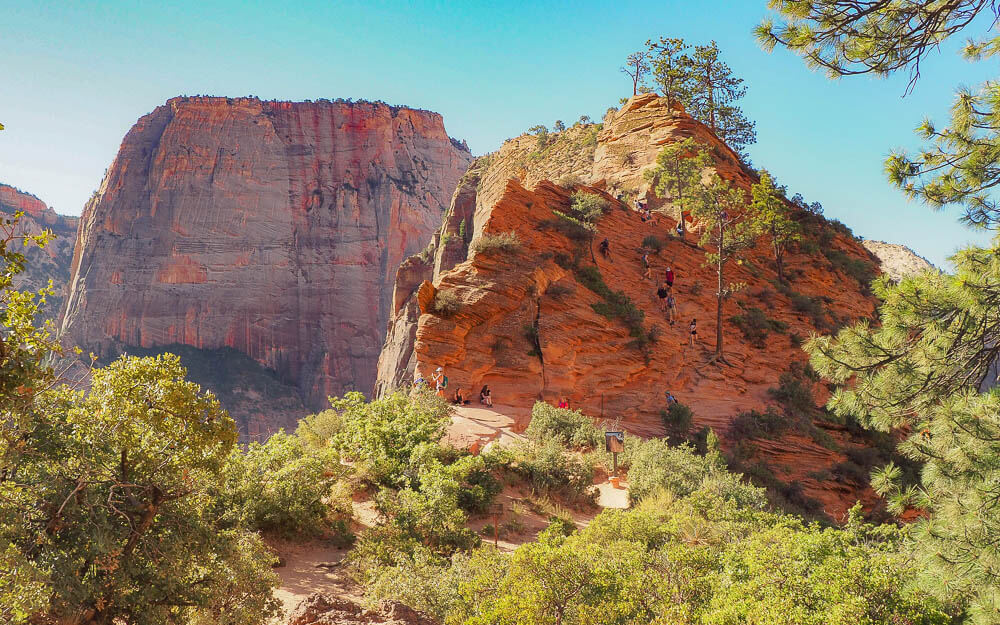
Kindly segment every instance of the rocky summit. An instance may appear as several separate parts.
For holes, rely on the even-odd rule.
[[[877,274],[878,260],[842,225],[801,210],[796,214],[807,233],[785,259],[790,284],[779,283],[767,247],[761,244],[746,263],[730,265],[727,279],[741,287],[727,303],[724,331],[728,366],[710,363],[716,332],[716,274],[692,234],[676,237],[677,211],[654,192],[645,176],[663,146],[690,136],[709,146],[718,175],[748,190],[756,176],[706,127],[653,94],[635,96],[619,110],[610,110],[601,125],[577,125],[551,137],[545,146],[530,134],[508,141],[497,152],[478,159],[459,184],[445,221],[427,250],[400,265],[393,302],[393,318],[379,365],[378,392],[385,393],[431,375],[440,366],[449,378],[449,393],[460,387],[475,401],[482,386],[489,385],[498,408],[526,426],[534,402],[567,400],[572,407],[643,436],[664,435],[667,391],[694,410],[694,427],[713,427],[730,449],[743,443],[747,411],[785,410],[787,422],[801,422],[778,435],[764,436],[743,457],[779,483],[796,484],[831,517],[840,517],[859,495],[871,502],[865,479],[831,479],[848,450],[860,445],[844,427],[819,418],[828,390],[808,377],[800,344],[808,337],[875,314],[876,301],[866,285]],[[581,242],[561,230],[558,214],[569,212],[574,191],[600,195],[610,207],[581,255]],[[638,345],[629,323],[608,314],[603,293],[621,290],[642,313],[643,328],[656,338],[650,345]],[[673,325],[660,310],[655,292],[668,267],[674,271],[678,315]],[[636,196],[663,210],[656,223],[645,222],[630,205]],[[483,242],[511,232],[518,243],[503,251]],[[792,406],[788,400],[789,389],[804,389],[808,406]],[[642,254],[649,253],[652,280],[643,277]],[[689,323],[697,319],[697,340],[690,346]],[[599,240],[609,240],[609,257],[597,252]]]
[[[454,187],[472,158],[466,146],[448,137],[440,114],[381,103],[337,101],[297,102],[262,101],[255,98],[177,97],[142,118],[130,129],[98,190],[83,211],[63,329],[67,341],[107,359],[134,348],[157,351],[180,345],[200,350],[211,368],[227,367],[226,348],[241,353],[280,383],[294,390],[308,409],[323,408],[327,396],[354,390],[370,392],[387,321],[396,269],[404,258],[420,250],[438,226]],[[280,409],[276,417],[259,393],[235,413],[249,430],[265,432],[293,424],[298,415]]]

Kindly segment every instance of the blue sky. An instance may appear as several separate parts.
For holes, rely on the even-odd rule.
[[[254,95],[269,99],[364,98],[430,109],[442,113],[450,135],[467,140],[474,153],[488,152],[534,124],[576,120],[583,113],[597,118],[631,88],[619,69],[623,58],[652,36],[680,36],[695,44],[716,39],[728,63],[749,87],[743,110],[757,122],[758,143],[749,150],[755,166],[768,168],[791,190],[823,204],[829,217],[839,218],[864,237],[904,243],[939,264],[958,247],[990,238],[958,225],[955,210],[938,213],[908,200],[886,184],[881,165],[890,148],[918,146],[912,130],[925,114],[944,121],[955,85],[978,83],[989,76],[988,65],[965,63],[950,45],[924,63],[918,88],[904,100],[905,75],[884,81],[862,76],[834,82],[805,68],[800,59],[781,49],[769,55],[757,47],[750,30],[767,13],[765,0],[568,2],[273,2],[247,0],[236,2],[57,2],[0,0],[0,119],[8,128],[0,134],[0,180],[34,193],[63,213],[78,214],[134,121],[170,97],[183,94]]]

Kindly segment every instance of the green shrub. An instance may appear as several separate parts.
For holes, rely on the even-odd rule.
[[[476,241],[473,245],[473,251],[486,254],[496,252],[513,253],[520,249],[521,245],[521,241],[518,235],[513,231],[494,234],[484,233]]]
[[[550,438],[557,440],[565,447],[589,449],[596,449],[604,443],[604,433],[596,427],[592,419],[578,411],[556,408],[544,402],[539,401],[534,404],[531,413],[531,421],[525,433],[530,438],[536,441],[543,441]]]
[[[407,487],[397,491],[387,488],[381,489],[375,498],[377,508],[402,535],[413,539],[439,553],[449,554],[458,549],[467,549],[478,544],[478,537],[466,525],[468,518],[459,506],[459,497],[462,487],[444,466],[437,465],[420,472],[418,488]]]
[[[458,296],[453,290],[447,289],[437,290],[432,305],[433,311],[444,317],[450,317],[460,310],[461,306],[461,302]]]
[[[341,464],[337,453],[329,447],[308,447],[297,437],[279,431],[268,439],[266,443],[250,443],[245,452],[235,449],[224,466],[225,482],[219,502],[225,517],[231,524],[286,535],[317,535],[330,528],[330,509],[325,501],[334,483],[348,474],[348,468]]]
[[[764,349],[767,336],[772,332],[780,333],[787,331],[787,323],[769,318],[764,311],[756,307],[749,307],[741,314],[730,317],[730,321],[742,332],[744,337],[755,347]]]
[[[570,215],[582,222],[588,224],[593,224],[610,209],[610,202],[602,196],[594,193],[581,190],[577,190],[571,195]]]
[[[838,249],[830,247],[824,247],[822,251],[834,268],[839,270],[857,281],[863,287],[867,289],[876,276],[878,272],[873,264],[865,260],[853,257]]]
[[[774,438],[788,429],[791,424],[788,418],[776,411],[770,406],[762,413],[756,410],[745,411],[738,414],[729,425],[727,432],[727,437],[732,440],[745,440],[755,438]]]
[[[789,296],[793,308],[797,311],[806,314],[811,320],[814,326],[821,329],[828,328],[828,324],[825,307],[821,299],[809,296],[795,292],[791,292]]]
[[[589,492],[593,483],[594,467],[585,460],[568,453],[558,438],[546,438],[529,442],[516,448],[514,468],[538,491],[564,497],[570,501],[589,501],[593,499]]]
[[[440,440],[447,427],[450,409],[446,402],[429,391],[424,391],[412,396],[396,393],[367,403],[363,394],[352,392],[339,399],[332,399],[332,409],[340,415],[341,426],[332,439],[332,445],[344,456],[361,464],[365,478],[373,484],[398,485],[411,463],[411,456],[414,452]]]
[[[666,410],[662,411],[661,416],[667,436],[674,442],[679,442],[687,438],[692,424],[693,412],[688,406],[679,402],[673,402]]]
[[[788,371],[783,372],[779,377],[779,386],[768,390],[769,395],[782,404],[786,411],[793,416],[810,418],[818,412],[812,389],[817,376],[808,364],[804,365],[794,361]]]
[[[697,456],[691,447],[685,444],[673,447],[665,439],[651,439],[641,443],[632,455],[629,471],[629,498],[634,504],[660,491],[666,491],[677,497],[683,497],[698,489],[707,477],[724,469],[717,459],[707,456]]]
[[[655,254],[661,252],[664,246],[663,241],[654,235],[646,235],[642,242],[642,247],[652,250]]]

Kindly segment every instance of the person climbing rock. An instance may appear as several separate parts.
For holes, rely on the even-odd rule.
[[[682,239],[684,239],[684,233],[685,231],[682,222],[679,222],[676,228],[677,236]]]
[[[651,268],[649,261],[649,256],[648,252],[644,252],[642,256],[643,271],[642,275],[644,279],[652,279]]]
[[[689,345],[693,347],[697,339],[697,319],[692,319],[689,326],[690,331],[689,340]]]
[[[557,407],[561,409],[569,409],[570,407],[568,400],[564,397],[561,397],[558,403]]]
[[[492,407],[493,403],[491,391],[488,385],[484,385],[481,390],[480,395],[480,403],[488,407]]]
[[[666,301],[668,320],[670,325],[674,325],[676,314],[676,303],[672,292],[668,292],[667,296]]]
[[[668,408],[674,404],[678,403],[678,401],[672,394],[669,390],[665,391],[666,400]]]
[[[610,258],[610,253],[609,249],[610,245],[608,238],[604,238],[601,242],[599,246],[600,251],[605,258]]]
[[[665,282],[658,289],[656,293],[659,300],[660,310],[663,312],[667,312],[667,299],[669,295],[668,289]]]
[[[675,276],[673,270],[667,266],[665,274],[665,281],[668,287],[672,289],[674,282]]]

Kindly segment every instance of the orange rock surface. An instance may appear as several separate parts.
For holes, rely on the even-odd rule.
[[[534,137],[519,137],[473,165],[432,245],[433,256],[408,260],[396,285],[393,320],[379,366],[378,391],[383,393],[443,366],[452,386],[476,390],[488,383],[498,410],[525,424],[534,402],[568,398],[571,406],[595,417],[621,421],[630,432],[645,436],[662,435],[666,390],[693,409],[695,427],[711,426],[729,447],[726,432],[737,413],[774,403],[768,392],[792,363],[807,359],[794,340],[818,331],[817,321],[798,310],[775,286],[776,275],[764,241],[746,264],[730,263],[726,282],[746,284],[727,304],[726,318],[741,312],[738,302],[763,309],[769,317],[787,324],[787,332],[771,332],[763,348],[754,347],[732,323],[725,323],[725,355],[731,365],[710,364],[716,328],[715,272],[689,234],[686,242],[671,236],[676,221],[665,215],[653,226],[613,197],[621,193],[648,195],[669,215],[671,206],[653,195],[642,175],[664,144],[692,135],[710,146],[720,174],[747,189],[753,182],[752,173],[704,126],[650,94],[635,97],[618,112],[609,112],[602,129],[576,128],[539,155]],[[592,307],[604,300],[584,285],[566,259],[575,254],[577,244],[552,227],[556,211],[568,211],[572,189],[604,194],[612,208],[597,224],[597,234],[579,266],[595,266],[610,289],[623,291],[645,313],[645,326],[658,328],[660,335],[647,358],[630,344],[633,339],[623,322],[600,315]],[[871,492],[816,477],[846,457],[804,436],[789,432],[776,441],[759,441],[760,454],[779,479],[800,485],[836,519],[857,499],[871,500]],[[858,281],[832,266],[821,254],[797,250],[785,256],[795,293],[822,300],[826,324],[835,325],[874,315],[875,302]],[[643,239],[651,234],[665,243],[661,252],[650,255],[654,278],[662,279],[667,266],[674,270],[678,320],[672,326],[658,307],[655,283],[642,278]],[[476,252],[476,241],[484,235],[515,231],[522,244],[516,252]],[[838,231],[826,244],[847,258],[875,265],[876,260],[852,237]],[[431,299],[437,292],[449,292],[460,303],[452,315],[436,313]],[[841,427],[823,423],[822,427],[843,449],[855,444]],[[689,347],[688,323],[698,319],[698,340]],[[610,240],[610,259],[597,252],[597,241]],[[537,327],[539,352],[530,340],[530,327]],[[815,384],[816,401],[825,400],[825,388]],[[802,214],[803,221],[818,229],[820,221]],[[578,139],[596,133],[596,146]],[[548,181],[562,177],[567,188]],[[469,235],[461,237],[460,216]]]
[[[276,372],[283,381],[296,386],[309,408],[322,408],[327,397],[351,390],[370,391],[390,309],[393,282],[399,263],[425,245],[471,157],[466,147],[448,137],[440,114],[369,102],[274,102],[248,98],[178,97],[141,118],[127,134],[95,197],[86,205],[73,265],[72,289],[62,330],[69,341],[105,357],[132,346],[151,348],[178,343],[203,349],[234,348]]]
[[[20,233],[39,234],[44,228],[49,230],[56,236],[43,250],[33,245],[24,246],[15,242],[15,248],[25,252],[28,261],[25,273],[21,274],[15,284],[20,289],[36,291],[46,285],[51,278],[56,295],[48,298],[42,313],[46,317],[56,321],[60,318],[68,291],[70,267],[79,221],[77,217],[58,214],[37,197],[8,185],[0,184],[0,218],[8,218],[19,212],[24,213],[19,225]]]

